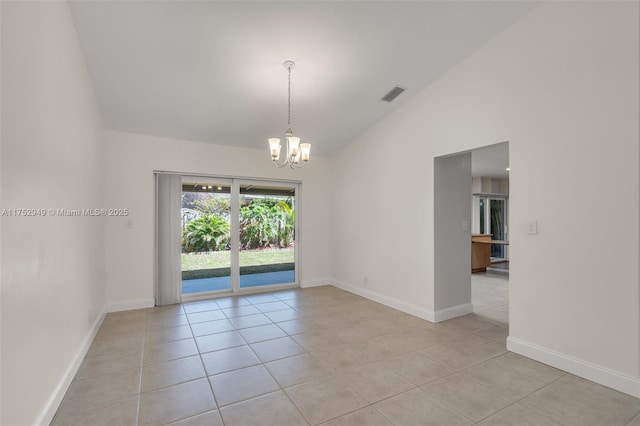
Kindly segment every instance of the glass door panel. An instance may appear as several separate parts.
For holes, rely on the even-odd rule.
[[[295,202],[296,190],[295,186],[269,184],[262,182],[250,183],[241,181],[239,191],[239,288],[258,287],[296,282],[295,271]]]
[[[492,235],[492,239],[502,241],[506,240],[506,219],[505,215],[506,211],[505,206],[506,200],[502,199],[490,199],[490,209],[489,213],[490,219],[490,232]],[[491,249],[491,257],[493,260],[506,258],[505,249],[506,251],[505,245],[497,244],[492,244]]]
[[[230,219],[231,181],[226,179],[196,178],[184,177],[182,186],[182,295],[190,295],[199,293],[231,291],[231,274]]]
[[[479,204],[478,210],[479,214],[479,218],[478,222],[479,228],[479,234],[485,234],[485,227],[486,223],[485,214],[486,206],[485,208],[486,202],[486,198],[478,198]]]

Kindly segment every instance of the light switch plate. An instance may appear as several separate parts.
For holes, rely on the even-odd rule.
[[[528,234],[537,234],[537,221],[533,220],[535,221],[529,221],[528,223],[527,230]]]

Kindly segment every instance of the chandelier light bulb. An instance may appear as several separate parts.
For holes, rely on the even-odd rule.
[[[297,156],[298,153],[300,148],[300,139],[301,138],[292,136],[288,138],[289,144],[289,152],[291,156]]]
[[[307,162],[309,160],[310,156],[310,152],[311,144],[307,143],[302,143],[301,145],[300,143],[301,157],[303,162]]]
[[[279,138],[269,138],[268,141],[269,141],[270,149],[272,160],[277,161],[279,158],[281,149],[280,140]]]

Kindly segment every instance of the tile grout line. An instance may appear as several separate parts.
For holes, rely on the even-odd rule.
[[[275,378],[264,364],[266,363],[260,359],[253,351],[250,345],[238,331],[249,328],[259,327],[260,326],[248,327],[238,329],[236,325],[232,323],[234,327],[234,331],[238,332],[245,343],[245,345],[240,346],[247,346],[254,354],[260,363],[255,365],[261,365],[267,372],[272,379],[278,386],[280,391],[288,397],[282,386]],[[210,376],[208,375],[204,366],[204,362],[202,359],[202,353],[198,346],[198,353],[202,364],[205,371],[206,378],[209,383],[210,388],[216,404],[216,408],[221,419],[224,425],[224,419],[221,410],[225,407],[220,407],[216,397],[210,380],[209,379]],[[229,406],[244,402],[263,396],[273,393],[278,391],[272,391],[274,392],[269,392],[239,401],[226,405]],[[219,373],[217,374],[223,374],[228,373],[234,371],[238,371],[244,368],[249,368],[247,367],[240,367],[235,369]],[[272,319],[265,315],[271,322],[272,325],[277,325]],[[297,406],[292,402],[293,406],[299,411]],[[226,315],[226,313],[221,307],[221,311]],[[235,318],[237,317],[228,317],[227,315],[227,319]],[[250,305],[243,305],[246,306],[255,306],[255,304]],[[259,312],[264,316],[264,312]],[[218,334],[217,332],[212,334]],[[271,338],[266,340],[272,340]],[[210,352],[216,352],[215,350]],[[268,302],[262,302],[265,303],[270,303]],[[189,322],[190,326],[192,324]],[[226,349],[231,349],[230,347]],[[210,353],[209,351],[205,353]],[[216,374],[212,375],[215,376]],[[193,329],[192,332],[193,335]]]
[[[205,375],[205,379],[209,387],[218,415],[224,426],[225,423],[222,417],[221,409],[219,405],[211,382],[207,373],[207,369],[202,358],[202,353],[198,344],[195,336],[193,332],[192,325],[191,321],[184,308],[184,304],[181,304],[182,309],[185,313],[191,334],[195,344],[203,371]],[[199,413],[194,415],[186,417],[186,419],[200,415],[204,413]],[[222,309],[219,310],[227,317]],[[215,301],[216,306],[220,307]]]
[[[488,415],[473,424],[477,424],[485,420],[490,417],[495,415],[518,403],[528,397],[550,385],[566,375],[565,373],[522,397],[516,400],[504,407]],[[433,382],[462,372],[482,363],[492,360],[505,355],[509,351],[492,357],[480,362],[472,364],[451,374],[439,378],[432,381]],[[452,408],[457,413],[463,416],[473,422],[473,420],[457,410],[455,407],[446,401],[442,400],[436,396],[432,397]],[[489,391],[489,388],[481,382],[472,377],[468,379]],[[517,371],[526,376],[533,379],[533,377],[529,375],[511,367],[506,367],[506,368]],[[541,412],[540,410],[534,409],[534,411],[549,419],[546,413]],[[489,392],[498,396],[503,396],[491,391]],[[556,420],[550,419],[551,420],[557,422]]]
[[[298,412],[307,423],[311,424],[308,419],[304,415],[296,404],[292,401],[290,397],[286,391],[284,386],[275,378],[271,372],[267,367],[263,361],[258,358],[261,362],[261,366],[265,369],[279,387],[283,395],[289,400],[292,405]],[[308,351],[303,347],[305,353],[310,355]],[[280,358],[282,359],[291,358],[291,357]],[[303,355],[301,354],[293,355],[294,356]],[[273,360],[272,362],[278,360]]]
[[[480,420],[482,421],[489,417],[490,417],[512,406],[521,402],[521,401],[551,385],[566,375],[568,373],[564,373],[551,381],[545,384],[541,387],[537,389],[518,399],[511,404]],[[539,410],[534,407],[530,407],[524,406],[529,409],[530,409],[548,419],[554,422],[559,423],[559,421],[555,419],[550,418],[546,413]],[[514,368],[508,367],[512,369]]]
[[[298,406],[293,402],[287,393],[285,389],[276,379],[271,372],[266,366],[264,361],[257,356],[249,344],[247,343],[249,350],[251,350],[260,362],[259,365],[263,367],[278,386],[283,395],[289,400],[292,405],[307,423],[311,424],[308,420],[300,410]],[[270,318],[263,312],[260,312],[264,315],[271,321],[271,324],[276,325],[279,329],[283,331],[287,337],[291,338],[291,336],[285,331],[275,322]],[[236,402],[235,404],[245,402],[249,400],[263,396],[268,395],[278,391],[274,391],[241,401]],[[284,301],[285,305],[290,306],[290,308],[296,310],[292,307],[285,302]],[[303,348],[307,354],[308,352],[303,346]],[[277,360],[272,360],[275,361]],[[234,404],[229,404],[232,405]],[[223,421],[224,423],[224,418]]]
[[[147,327],[149,311],[147,310],[145,313],[145,325],[143,337],[142,342],[142,351],[140,363],[140,374],[138,386],[137,404],[136,415],[136,425],[140,424],[141,397],[142,389],[142,384],[144,368],[144,362],[146,347]]]

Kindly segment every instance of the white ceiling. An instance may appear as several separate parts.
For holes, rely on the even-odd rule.
[[[281,62],[292,59],[297,65],[292,74],[292,120],[294,133],[312,144],[312,154],[331,155],[435,80],[535,7],[533,2],[431,1],[280,2],[154,1],[71,1],[71,10],[107,128],[112,130],[267,150],[267,137],[281,137],[286,129],[287,76]],[[395,84],[408,89],[391,104],[379,101]]]
[[[506,169],[509,165],[509,149],[508,142],[488,146],[471,151],[472,157],[472,177],[487,177],[505,179],[509,179],[509,173]]]

